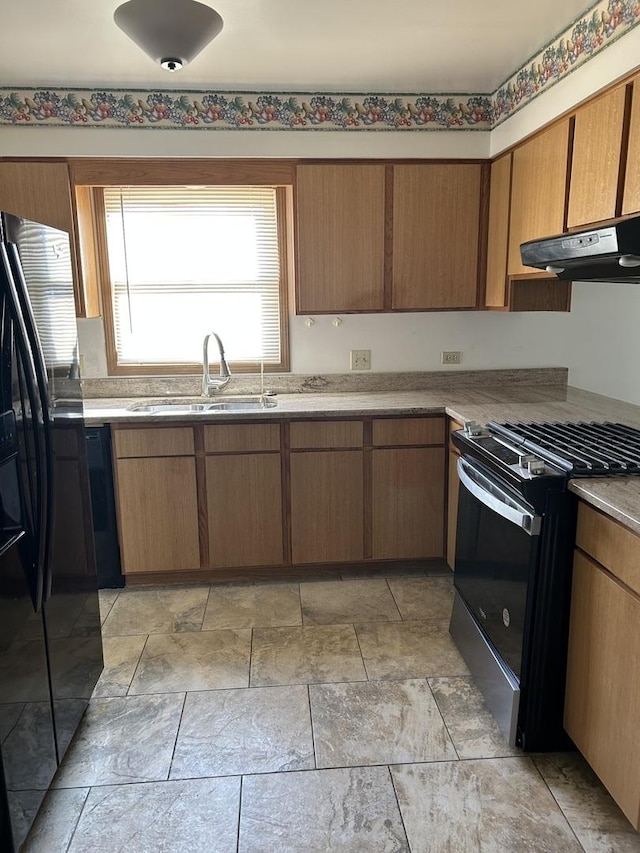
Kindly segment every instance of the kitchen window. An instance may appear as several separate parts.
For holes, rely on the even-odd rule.
[[[288,370],[288,357],[286,315],[285,189],[245,185],[239,186],[110,186],[95,190],[97,220],[103,236],[103,307],[110,373],[195,373],[201,363],[203,337],[210,331],[218,332],[224,343],[227,357],[234,371],[255,371],[263,362],[265,370]]]

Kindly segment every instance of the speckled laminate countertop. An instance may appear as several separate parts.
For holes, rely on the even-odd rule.
[[[482,424],[490,420],[503,421],[617,421],[640,428],[640,407],[563,385],[513,385],[506,383],[502,386],[390,392],[326,393],[279,394],[277,407],[245,412],[210,412],[203,414],[152,414],[129,411],[130,405],[144,403],[161,403],[176,397],[85,399],[85,417],[88,425],[111,423],[143,423],[164,424],[210,422],[292,419],[300,417],[336,418],[345,417],[397,415],[446,414],[462,422],[470,419]],[[640,534],[640,476],[572,480],[569,488],[581,498]],[[202,402],[202,398],[184,398],[184,402]],[[227,399],[234,395],[224,394],[219,399]]]

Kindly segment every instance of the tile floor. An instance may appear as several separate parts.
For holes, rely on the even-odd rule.
[[[547,853],[623,853],[640,850],[640,840],[578,754],[525,756],[505,745],[446,630],[453,595],[450,575],[327,580],[293,583],[167,587],[101,592],[106,667],[90,705],[25,846],[26,853],[258,853],[326,851],[440,853],[543,851]]]

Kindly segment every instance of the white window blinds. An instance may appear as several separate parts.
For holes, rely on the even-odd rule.
[[[203,337],[212,330],[220,334],[229,362],[260,362],[276,365],[281,364],[280,277],[275,189],[271,187],[231,186],[199,187],[163,186],[159,187],[106,187],[104,193],[116,349],[119,365],[200,363]]]

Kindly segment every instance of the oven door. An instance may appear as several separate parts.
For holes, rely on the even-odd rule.
[[[454,582],[457,590],[477,624],[488,639],[501,660],[515,676],[518,683],[521,672],[523,644],[529,587],[532,582],[538,559],[542,519],[522,497],[477,460],[462,457],[458,460],[459,494]]]

